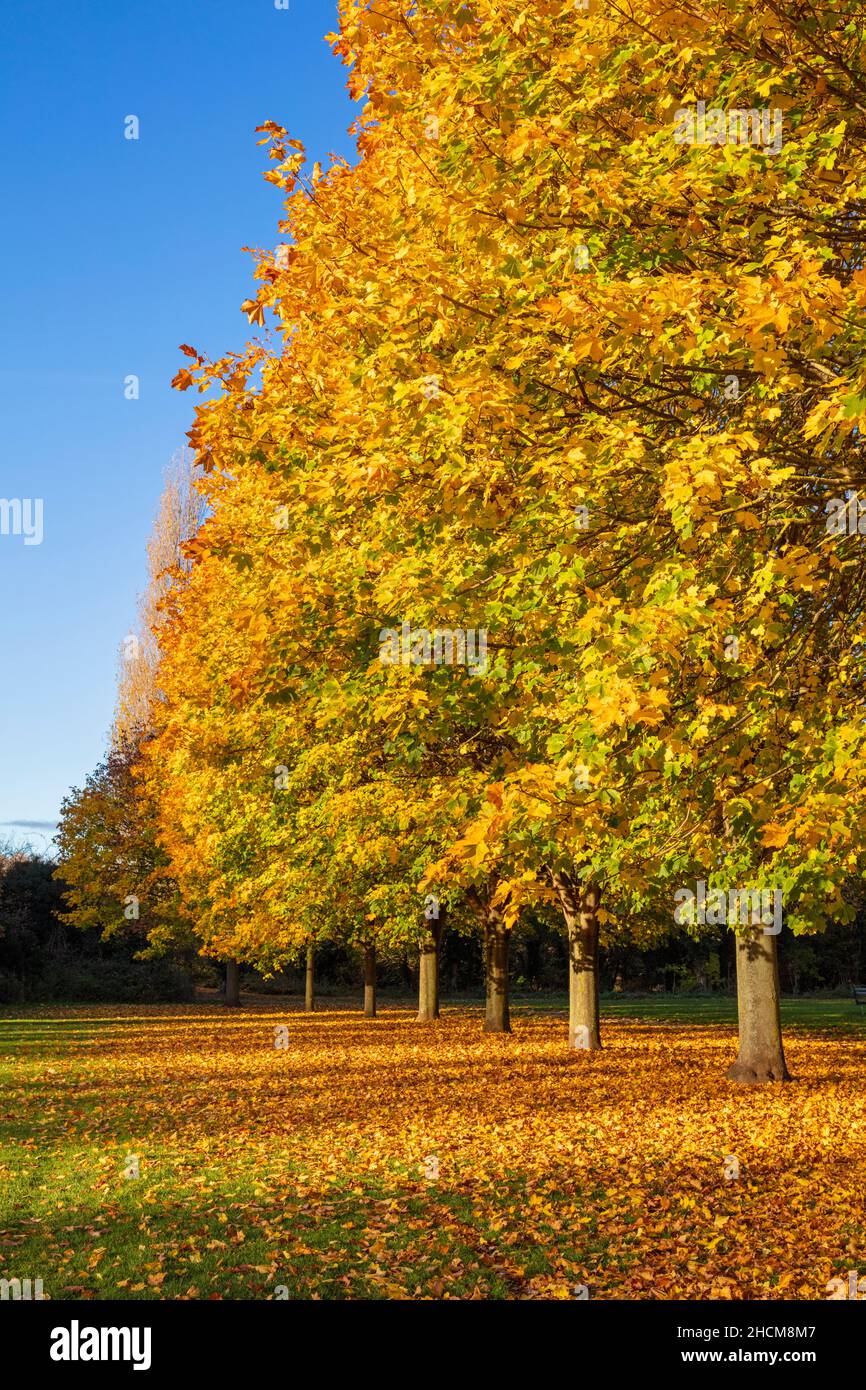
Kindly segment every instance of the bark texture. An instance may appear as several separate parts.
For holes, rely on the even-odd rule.
[[[727,1072],[729,1079],[745,1084],[790,1080],[783,1049],[780,1017],[777,937],[757,929],[736,936],[736,957],[739,1034],[739,1051],[737,1059]]]
[[[425,922],[425,932],[420,945],[419,970],[419,1006],[417,1021],[423,1022],[432,1021],[439,1018],[439,950],[441,938],[441,922],[437,921]]]
[[[593,883],[579,883],[566,874],[556,873],[552,878],[559,897],[567,929],[569,968],[569,1018],[568,1041],[569,1048],[592,1051],[600,1050],[602,1046],[600,1030],[598,949],[599,945],[599,930],[598,913],[601,897],[599,886]]]
[[[239,963],[233,959],[226,961],[225,972],[225,1005],[236,1007],[240,1005],[239,975]]]
[[[376,1017],[376,985],[377,979],[376,956],[376,947],[368,944],[364,949],[364,1014],[368,1017]]]
[[[310,1013],[314,1011],[314,948],[311,943],[307,945],[306,960],[305,987],[305,1012]]]
[[[489,911],[485,931],[486,1003],[484,1031],[496,1033],[511,1032],[509,1003],[509,932],[504,926],[500,915]]]

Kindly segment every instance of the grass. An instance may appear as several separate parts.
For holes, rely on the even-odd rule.
[[[784,1001],[794,1086],[743,1090],[723,1080],[734,1051],[733,1000],[695,996],[605,997],[605,1051],[597,1056],[568,1054],[562,1021],[565,999],[517,996],[512,1037],[484,1037],[477,1005],[449,1008],[436,1026],[417,1026],[408,1007],[388,1003],[377,1020],[365,1020],[347,1003],[329,1000],[310,1018],[282,1000],[249,1000],[240,1012],[206,1005],[15,1007],[0,1017],[0,1277],[40,1278],[52,1298],[565,1298],[584,1283],[595,1297],[821,1297],[830,1275],[866,1263],[859,1219],[866,1147],[866,1019],[851,1000],[822,998]],[[734,1154],[741,1168],[737,1182],[724,1178],[724,1157]],[[274,1047],[275,1025],[288,1024],[288,1049]],[[138,1159],[139,1178],[124,1177],[130,1154]]]
[[[605,1016],[615,1018],[650,1019],[675,1023],[737,1023],[736,998],[716,995],[668,995],[626,996],[608,995],[602,999],[602,1011]],[[836,997],[791,997],[781,999],[783,1028],[830,1029],[866,1034],[866,1007],[857,1005],[850,996]]]
[[[712,1023],[737,1025],[736,997],[719,994],[633,994],[607,993],[600,996],[602,1018],[646,1020],[675,1023]],[[827,1028],[866,1035],[866,1006],[858,1006],[850,994],[838,996],[803,996],[782,998],[781,1005],[783,1027],[817,1030]],[[527,993],[515,991],[511,1008],[519,1014],[528,1010],[564,1016],[567,1009],[566,994]]]

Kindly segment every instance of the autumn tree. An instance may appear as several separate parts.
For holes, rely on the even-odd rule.
[[[64,885],[67,910],[63,919],[83,929],[96,929],[105,939],[120,931],[139,939],[142,950],[159,951],[167,941],[189,945],[189,934],[182,929],[180,907],[175,885],[167,871],[168,861],[157,842],[154,824],[134,775],[134,750],[115,743],[81,789],[73,789],[63,801],[58,832],[58,878]]]
[[[198,413],[191,438],[205,469],[248,480],[286,522],[279,544],[222,543],[250,571],[245,664],[231,680],[238,704],[251,712],[283,700],[306,728],[376,731],[388,759],[411,769],[462,758],[468,785],[439,860],[510,928],[529,895],[558,897],[571,941],[571,1036],[598,1046],[597,941],[607,915],[651,903],[655,918],[683,884],[704,873],[712,889],[781,890],[794,930],[812,930],[840,910],[843,877],[860,872],[859,573],[825,537],[828,490],[856,477],[862,284],[855,173],[859,134],[846,7],[818,31],[796,8],[760,7],[698,16],[645,3],[625,12],[553,2],[517,12],[499,0],[468,6],[349,2],[335,43],[365,104],[358,123],[359,163],[303,172],[304,149],[273,122],[263,127],[275,184],[286,194],[285,248],[258,257],[258,292],[243,307],[256,325],[275,312],[282,348],[259,341],[212,364],[194,351],[175,384],[219,391]],[[736,1080],[784,1074],[774,989],[775,937],[737,918],[743,1034]],[[756,99],[776,103],[746,142],[725,115],[725,142],[699,139],[685,117],[700,101],[749,115]],[[485,636],[485,664],[431,663],[424,647],[442,629]],[[405,630],[411,651],[390,671],[376,660],[376,633]],[[502,976],[503,942],[487,958]],[[777,110],[791,135],[777,143]]]
[[[184,545],[194,537],[205,517],[207,504],[195,483],[192,452],[185,448],[176,453],[166,471],[156,517],[147,544],[147,571],[145,588],[139,598],[136,628],[125,637],[121,646],[117,677],[118,690],[113,729],[114,740],[132,747],[153,729],[155,703],[159,698],[159,653],[158,632],[162,619],[161,605],[172,587],[183,582],[188,574],[190,562],[184,553]]]
[[[725,882],[782,886],[794,930],[812,930],[842,908],[839,883],[859,862],[860,782],[856,759],[829,758],[837,738],[860,740],[851,718],[859,685],[859,588],[826,535],[826,509],[856,471],[861,366],[857,76],[859,57],[849,4],[818,25],[794,6],[746,8],[706,17],[641,5],[627,12],[552,4],[515,14],[496,3],[473,8],[379,6],[374,15],[353,4],[338,45],[367,98],[370,142],[399,144],[403,205],[421,209],[427,229],[442,209],[435,236],[409,236],[400,269],[418,302],[413,249],[438,245],[429,302],[446,411],[457,420],[471,363],[485,381],[484,407],[500,417],[496,454],[515,416],[524,442],[535,424],[536,477],[562,478],[562,459],[574,464],[571,494],[590,533],[619,527],[628,544],[615,562],[621,585],[598,597],[599,639],[580,652],[585,704],[596,704],[596,738],[648,695],[656,701],[655,729],[631,741],[635,764],[680,804],[644,848],[650,879],[672,886],[671,873],[695,866]],[[775,937],[737,920],[743,1036],[735,1080],[784,1075],[775,999]],[[661,617],[667,604],[678,609],[681,649],[649,640],[653,605]],[[796,845],[778,825],[779,797],[807,817]],[[702,138],[695,123],[699,101],[720,113],[724,137]],[[632,780],[629,792],[640,817],[651,804]],[[618,688],[612,699],[591,688],[601,676]],[[621,822],[635,864],[635,820]],[[609,480],[626,475],[629,491],[612,498]],[[450,237],[476,254],[441,254]],[[576,879],[594,895],[601,885],[581,872]]]

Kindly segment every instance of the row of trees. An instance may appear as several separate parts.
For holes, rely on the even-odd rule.
[[[193,936],[156,950],[147,940],[153,922],[146,908],[137,919],[127,916],[125,904],[99,888],[99,899],[69,914],[70,898],[81,891],[81,883],[67,886],[54,861],[32,849],[0,845],[0,1004],[33,1000],[158,1002],[191,1000],[196,985],[210,989],[226,977],[226,964],[202,956]],[[735,971],[735,941],[732,933],[720,928],[696,941],[679,932],[650,949],[606,933],[599,954],[600,983],[603,991],[730,992]],[[850,990],[866,960],[866,912],[861,901],[854,923],[836,925],[818,936],[793,937],[787,930],[780,939],[781,986],[793,993]],[[550,908],[524,911],[510,943],[510,972],[513,983],[522,992],[558,990],[566,976],[566,942]],[[474,995],[483,977],[482,945],[476,934],[445,933],[441,938],[440,967],[445,995]],[[323,940],[315,954],[315,993],[344,995],[354,989],[365,962],[359,950]],[[240,987],[257,993],[296,994],[309,988],[308,1007],[312,1007],[312,971],[307,979],[303,955],[267,980],[249,967],[240,969]],[[393,998],[418,989],[418,956],[409,941],[402,952],[380,953],[375,977]],[[102,804],[108,806],[124,785],[111,780],[116,755],[110,751],[75,798],[89,797],[95,810],[98,785]],[[106,837],[114,833],[121,820],[113,814],[106,820]],[[98,931],[80,931],[86,914]]]
[[[570,1044],[597,1049],[599,936],[650,944],[671,931],[683,889],[723,895],[736,937],[741,1050],[728,1075],[743,1082],[787,1078],[779,1021],[776,928],[738,905],[737,890],[768,895],[797,935],[852,918],[849,885],[863,874],[863,575],[861,536],[827,529],[828,510],[863,478],[864,337],[862,52],[853,0],[820,15],[795,3],[728,3],[707,13],[636,0],[628,7],[539,0],[521,10],[507,0],[344,0],[334,46],[359,102],[357,162],[307,168],[304,148],[273,121],[260,128],[285,206],[282,246],[256,254],[256,293],[242,307],[260,332],[243,351],[211,361],[191,346],[173,384],[202,394],[191,433],[205,518],[172,561],[151,630],[159,647],[154,688],[129,731],[136,802],[154,833],[146,897],[157,942],[191,928],[207,952],[269,970],[326,940],[354,944],[365,954],[370,1009],[376,956],[414,943],[420,958],[419,1019],[436,1017],[441,930],[481,932],[487,976],[486,1029],[508,1029],[508,938],[527,909],[558,911],[569,943]],[[747,118],[725,123],[726,141],[683,140],[682,110],[703,104]],[[74,860],[82,841],[69,806],[64,857]],[[135,897],[139,869],[126,857],[119,886]],[[685,923],[697,935],[718,921],[718,908]],[[783,138],[762,140],[764,106]]]

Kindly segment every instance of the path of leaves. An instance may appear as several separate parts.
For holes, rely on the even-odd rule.
[[[0,1097],[0,1275],[41,1276],[51,1297],[269,1298],[281,1287],[291,1297],[572,1298],[583,1283],[593,1298],[824,1298],[832,1274],[866,1267],[863,1217],[866,1168],[866,1042],[814,1034],[792,1034],[787,1046],[796,1084],[745,1090],[723,1080],[734,1050],[730,1027],[618,1022],[608,1025],[602,1055],[568,1054],[562,1020],[524,1013],[509,1038],[484,1037],[475,1010],[448,1010],[438,1025],[418,1025],[405,1009],[388,1009],[375,1021],[331,1006],[312,1016],[261,1003],[231,1015],[208,1006],[48,1009],[0,1024],[0,1067],[7,1082]],[[138,1180],[122,1176],[129,1153],[140,1160]],[[739,1162],[739,1180],[725,1180],[726,1155]],[[288,1048],[274,1047],[278,1023],[288,1024]]]

